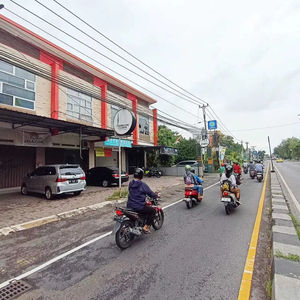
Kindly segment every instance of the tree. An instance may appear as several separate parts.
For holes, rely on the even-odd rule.
[[[158,145],[166,146],[170,147],[174,147],[177,137],[178,133],[173,131],[164,125],[160,125],[158,128]]]
[[[178,153],[179,152],[175,160],[175,162],[179,162],[185,160],[195,160],[196,158],[196,151],[197,141],[194,139],[190,139],[192,138],[186,139],[184,138],[179,141],[179,143],[175,145],[178,149]]]
[[[278,157],[285,159],[300,159],[300,141],[298,138],[294,137],[290,138],[288,138],[282,141],[278,146],[274,148],[274,154]]]

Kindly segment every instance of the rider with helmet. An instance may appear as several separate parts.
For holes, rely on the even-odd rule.
[[[202,181],[195,173],[195,169],[193,168],[191,168],[191,172],[194,174],[197,184],[197,187],[194,187],[195,191],[197,189],[198,191],[198,187],[200,188],[200,192],[201,198],[200,197],[199,200],[202,199],[203,193],[203,189],[201,185],[198,185],[200,182],[200,184],[203,183],[203,179]],[[199,194],[199,192],[197,193]],[[199,197],[199,195],[197,196]]]
[[[222,186],[225,181],[230,181],[231,185],[231,187],[230,191],[235,194],[239,204],[240,196],[240,190],[237,184],[235,176],[231,173],[233,173],[233,169],[231,165],[227,165],[223,174],[220,181],[221,185],[220,194],[222,198],[222,196],[223,191]]]
[[[186,165],[185,168],[186,174],[185,172],[184,178],[184,182],[186,186],[194,185],[193,189],[197,190],[198,192],[198,199],[200,200],[202,199],[201,190],[202,190],[200,186],[197,185],[198,183],[194,173],[191,171],[192,169],[190,165]]]
[[[146,183],[142,182],[144,174],[143,170],[140,168],[136,168],[134,174],[134,178],[129,184],[129,194],[127,203],[127,207],[132,209],[136,211],[140,214],[146,216],[146,224],[143,228],[143,233],[150,233],[149,226],[153,223],[156,212],[154,208],[146,205],[146,195],[152,198],[156,199],[160,196],[153,192]]]

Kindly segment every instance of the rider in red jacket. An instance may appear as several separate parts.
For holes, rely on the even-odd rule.
[[[239,174],[243,173],[242,172],[241,168],[238,162],[236,162],[234,166],[234,173]]]

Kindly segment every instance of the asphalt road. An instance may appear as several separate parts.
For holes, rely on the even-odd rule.
[[[299,182],[300,168],[300,162],[290,161],[286,161],[286,160],[282,163],[276,163],[274,160],[274,165],[279,171],[288,185],[300,205],[300,186]],[[281,181],[281,184],[284,189],[285,194],[288,199],[292,209],[292,211],[300,220],[300,213],[296,207],[291,199],[289,194],[286,189],[284,184]],[[281,180],[280,176],[279,175],[279,180]]]
[[[114,241],[114,236],[108,236],[88,246],[29,276],[24,280],[33,285],[34,289],[26,294],[22,295],[19,299],[98,299],[104,300],[121,299],[181,299],[237,299],[240,285],[263,184],[251,179],[246,175],[241,188],[242,194],[241,201],[243,205],[234,211],[230,216],[226,215],[223,205],[219,200],[219,187],[215,186],[205,191],[204,202],[188,211],[184,203],[179,203],[165,210],[165,223],[161,230],[154,232],[149,236],[143,236],[136,240],[130,248],[124,251],[119,250]]]

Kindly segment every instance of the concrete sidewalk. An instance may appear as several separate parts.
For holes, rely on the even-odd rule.
[[[300,242],[290,215],[289,205],[285,197],[276,173],[271,173],[271,183],[272,205],[272,219],[273,223],[272,232],[272,239],[273,243],[272,247],[273,261],[273,270],[274,274],[273,281],[272,300],[300,300]]]

